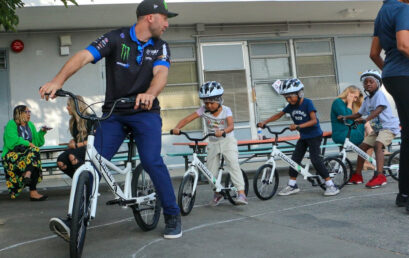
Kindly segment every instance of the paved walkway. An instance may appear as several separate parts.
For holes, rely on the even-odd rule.
[[[199,186],[195,207],[190,215],[182,218],[184,233],[182,238],[175,240],[163,240],[162,233],[164,226],[162,217],[157,228],[149,232],[144,232],[136,225],[131,210],[114,206],[106,206],[105,201],[112,199],[112,194],[102,187],[96,219],[92,221],[87,234],[83,257],[316,257],[400,257],[409,255],[409,241],[407,237],[409,230],[409,214],[394,205],[394,201],[397,191],[397,182],[390,178],[386,186],[376,190],[366,189],[363,185],[345,186],[337,197],[323,197],[323,191],[318,187],[314,187],[299,177],[300,193],[292,196],[275,196],[269,201],[258,200],[250,187],[249,206],[233,206],[226,201],[216,208],[207,205],[213,194],[207,184]],[[65,216],[68,202],[69,187],[52,187],[47,190],[50,199],[40,203],[30,202],[26,193],[16,200],[9,200],[7,194],[0,194],[0,257],[69,257],[68,244],[51,233],[48,228],[49,218],[56,216]],[[285,185],[288,179],[285,173],[280,173],[280,189]],[[173,178],[176,193],[180,183],[180,177]],[[367,171],[364,175],[367,181],[373,174]]]

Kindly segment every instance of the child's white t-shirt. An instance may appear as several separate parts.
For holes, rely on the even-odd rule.
[[[372,128],[375,132],[379,132],[381,130],[387,129],[391,131],[397,136],[400,132],[399,123],[400,125],[399,119],[393,115],[392,109],[390,105],[382,91],[378,90],[372,97],[365,97],[364,101],[358,112],[360,115],[367,116],[379,106],[384,106],[385,108],[377,117],[373,118],[370,122]]]
[[[223,130],[228,127],[227,122],[227,117],[231,117],[232,116],[232,112],[230,108],[226,106],[222,105],[222,110],[218,116],[216,117],[212,114],[210,112],[206,112],[205,106],[203,105],[198,110],[197,108],[196,113],[204,119],[206,128],[207,128],[208,133],[215,133],[216,129],[221,130]],[[220,137],[212,137],[208,137],[210,141],[217,141],[222,138]],[[226,133],[226,137],[234,137],[234,133],[233,131],[229,133]]]

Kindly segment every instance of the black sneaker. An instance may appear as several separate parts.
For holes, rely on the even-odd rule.
[[[49,226],[51,231],[62,238],[66,241],[69,242],[70,240],[70,235],[71,219],[68,218],[65,220],[58,218],[51,218],[49,222]]]
[[[164,238],[169,239],[174,239],[178,238],[182,236],[181,222],[181,218],[180,214],[176,215],[170,215],[164,214],[165,222],[166,226],[165,224]]]
[[[404,197],[401,193],[398,193],[396,197],[396,199],[395,204],[399,207],[403,207],[407,205],[408,201],[408,196]]]

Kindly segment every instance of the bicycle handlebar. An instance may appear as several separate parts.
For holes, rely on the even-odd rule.
[[[351,128],[351,127],[355,129],[357,128],[358,124],[356,121],[351,122],[353,123],[349,123],[348,124],[347,119],[343,118],[342,120],[343,120],[344,125],[346,125],[346,126]],[[365,119],[364,121],[363,119],[363,123],[366,123]]]
[[[286,130],[290,130],[290,128],[288,127],[283,128],[281,131],[272,131],[272,130],[268,125],[264,125],[263,129],[266,128],[271,134],[278,135],[283,134]]]
[[[78,102],[76,95],[71,92],[60,89],[56,91],[55,95],[61,97],[70,97],[74,100],[75,108],[76,113],[82,118],[87,120],[98,121],[102,121],[108,119],[112,114],[114,109],[119,102],[124,103],[134,103],[136,99],[136,97],[127,97],[116,99],[107,115],[99,117],[95,116],[84,115],[84,114],[80,112]]]
[[[211,133],[207,134],[202,138],[192,138],[186,133],[182,131],[180,131],[180,134],[184,135],[188,139],[195,142],[203,141],[209,137],[212,136],[216,136],[215,133]],[[169,133],[173,135],[173,129],[171,129]],[[226,137],[226,133],[224,131],[222,135],[224,137]]]

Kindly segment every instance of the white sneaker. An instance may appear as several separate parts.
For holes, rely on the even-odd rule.
[[[334,185],[330,186],[329,187],[327,186],[325,191],[324,194],[326,196],[334,196],[340,193],[340,191],[338,187]]]
[[[300,190],[297,185],[296,183],[294,186],[287,185],[287,186],[278,193],[278,195],[284,196],[289,195],[291,195],[299,192]]]

